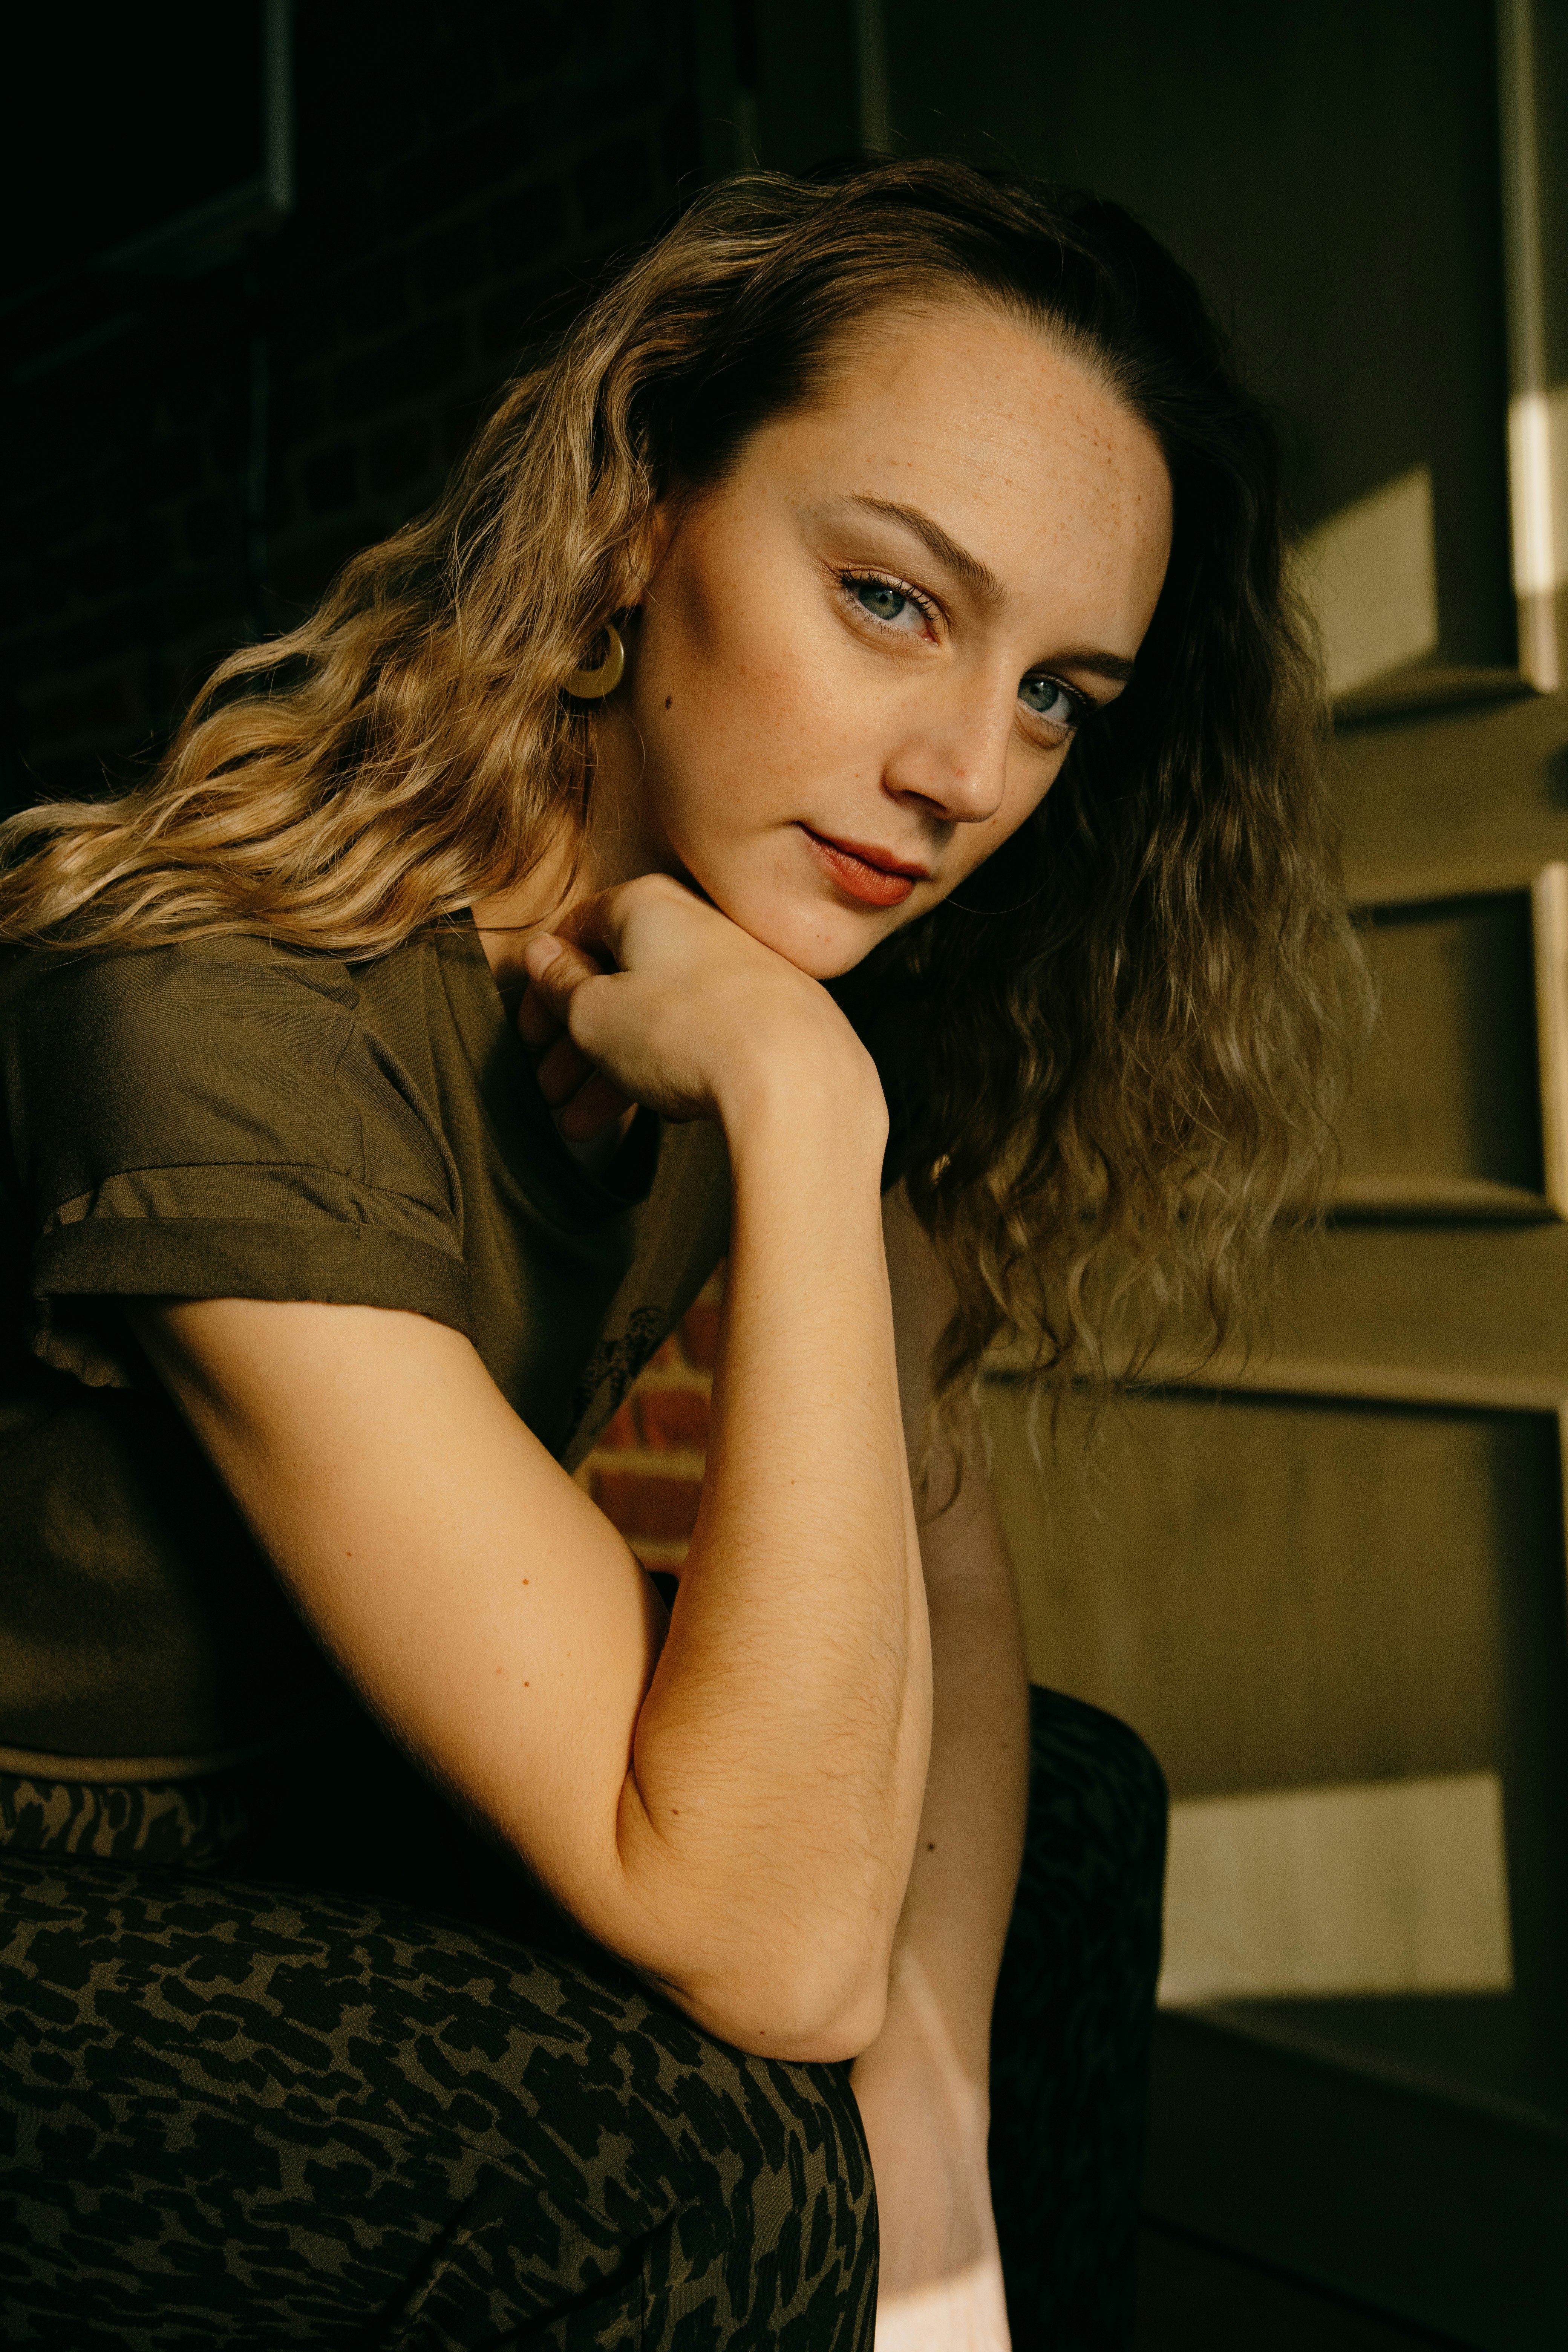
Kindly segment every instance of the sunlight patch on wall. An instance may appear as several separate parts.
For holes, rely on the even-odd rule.
[[[1563,682],[1564,668],[1563,638],[1568,624],[1563,593],[1568,586],[1568,386],[1519,393],[1510,404],[1509,424],[1513,576],[1519,612],[1521,667],[1537,688],[1554,691]]]
[[[1480,1773],[1199,1800],[1173,1805],[1160,2001],[1168,2007],[1247,1998],[1507,1990],[1512,1983],[1501,1786],[1497,1774]]]
[[[1568,583],[1568,387],[1558,387],[1547,392],[1518,394],[1509,407],[1510,476],[1514,489],[1513,560],[1515,589],[1520,595],[1550,593]]]
[[[1332,693],[1343,695],[1436,652],[1438,643],[1437,588],[1431,473],[1421,466],[1336,513],[1305,537],[1297,552],[1298,576],[1321,626]]]

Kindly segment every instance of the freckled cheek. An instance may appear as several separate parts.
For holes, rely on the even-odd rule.
[[[768,706],[773,676],[779,667],[775,634],[769,625],[764,604],[743,578],[700,571],[688,583],[687,593],[674,615],[674,667],[687,698],[704,726],[729,730]]]
[[[721,633],[714,638],[687,643],[679,668],[667,673],[674,706],[667,716],[658,698],[657,730],[644,780],[667,837],[688,866],[709,887],[721,882],[724,869],[712,864],[762,827],[797,812],[789,806],[789,736],[769,667]]]
[[[828,649],[805,630],[777,625],[766,604],[743,583],[721,578],[693,582],[679,611],[670,614],[673,638],[668,670],[677,724],[666,736],[682,739],[687,764],[734,795],[750,798],[819,767],[845,726],[846,708],[827,669]]]
[[[721,597],[702,594],[689,576],[680,583],[680,593],[664,599],[649,643],[649,692],[644,739],[647,754],[643,781],[676,847],[685,850],[692,824],[721,798],[721,781],[733,763],[731,740],[736,719],[736,665]]]

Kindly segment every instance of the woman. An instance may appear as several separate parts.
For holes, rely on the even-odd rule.
[[[1321,1181],[1350,964],[1318,772],[1313,670],[1283,583],[1275,446],[1177,267],[1115,207],[925,163],[810,184],[758,176],[710,190],[504,401],[441,507],[356,562],[302,627],[226,662],[153,780],[114,802],[30,811],[8,828],[5,1039],[16,1233],[7,1453],[12,1679],[3,1715],[18,2011],[10,2305],[16,2342],[868,2345],[880,2273],[879,2343],[1002,2347],[1008,2333],[985,2157],[992,2009],[1025,1839],[1031,1726],[1016,1616],[969,1397],[983,1351],[1002,1337],[1092,1396],[1194,1301],[1215,1345],[1243,1323],[1277,1222]],[[1158,1775],[1120,1727],[1037,1694],[1030,1858],[996,2042],[994,2186],[1018,2344],[1123,2341],[1140,2065],[1157,1945]],[[669,1610],[569,1471],[722,1254],[729,1261],[707,1477],[689,1557]],[[347,1688],[447,1801],[432,1807],[363,1719],[331,1729]],[[487,1886],[461,1815],[505,1858]]]

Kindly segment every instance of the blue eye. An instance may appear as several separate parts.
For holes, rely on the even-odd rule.
[[[856,583],[856,598],[868,613],[884,623],[895,623],[905,612],[913,610],[909,598],[898,589],[884,582],[869,579]]]
[[[852,603],[881,629],[902,635],[926,636],[938,618],[938,608],[915,586],[894,579],[845,569],[838,573],[838,586],[846,600]]]
[[[1019,687],[1019,698],[1027,709],[1054,727],[1070,729],[1078,725],[1086,714],[1088,706],[1085,698],[1049,676],[1026,677]]]

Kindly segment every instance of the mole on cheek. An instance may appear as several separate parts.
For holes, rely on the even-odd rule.
[[[665,708],[668,712],[672,707],[673,699],[673,696],[667,696]]]

